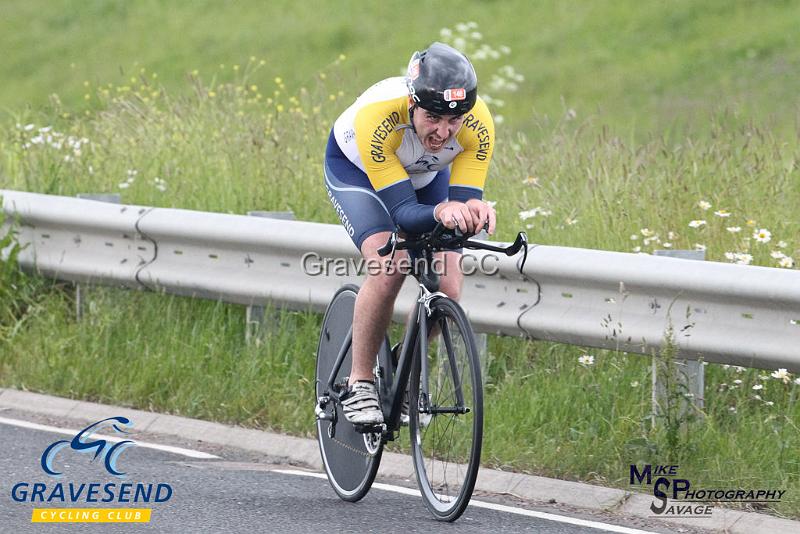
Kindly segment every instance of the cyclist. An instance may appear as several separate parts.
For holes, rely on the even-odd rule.
[[[367,277],[357,296],[353,318],[352,363],[348,390],[342,397],[343,414],[350,423],[370,425],[383,423],[383,418],[374,382],[373,368],[376,356],[390,322],[396,297],[404,279],[404,273],[390,269],[377,252],[396,228],[408,234],[419,234],[432,230],[439,221],[449,228],[475,233],[488,223],[488,233],[494,233],[496,212],[481,197],[494,146],[494,125],[487,105],[477,96],[477,77],[468,57],[450,46],[436,42],[423,51],[414,53],[409,63],[407,76],[384,79],[365,91],[335,122],[327,144],[324,172],[328,196],[344,227],[367,263]],[[460,252],[438,252],[435,258],[443,267],[439,289],[453,299],[459,299],[463,277],[458,267]],[[394,260],[399,263],[407,257],[405,251],[398,251]],[[385,268],[370,269],[377,263]]]

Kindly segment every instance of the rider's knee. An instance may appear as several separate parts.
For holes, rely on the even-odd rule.
[[[460,269],[460,261],[461,255],[454,252],[445,252],[442,257],[445,265],[444,271],[440,277],[440,291],[444,293],[453,300],[460,300],[461,293],[463,282],[463,274]]]
[[[442,277],[440,281],[440,291],[444,293],[452,299],[457,301],[460,300],[461,292],[461,277],[446,277]],[[457,280],[453,279],[457,278]]]

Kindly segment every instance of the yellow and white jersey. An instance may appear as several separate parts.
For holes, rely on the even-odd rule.
[[[483,190],[494,146],[494,125],[486,104],[479,97],[455,136],[451,137],[439,152],[427,152],[411,125],[408,109],[408,91],[405,77],[395,77],[380,81],[368,89],[338,117],[334,125],[334,136],[341,150],[350,161],[366,173],[374,189],[379,191],[409,178],[415,190],[423,188],[431,182],[439,171],[452,164],[450,187]]]

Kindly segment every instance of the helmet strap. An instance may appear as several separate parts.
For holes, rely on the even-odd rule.
[[[415,103],[409,107],[409,118],[412,129],[416,134],[416,129],[414,123],[413,116],[414,118],[414,112],[418,106],[418,105],[419,104]]]

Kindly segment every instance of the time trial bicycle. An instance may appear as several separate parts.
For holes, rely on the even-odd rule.
[[[433,252],[466,248],[499,252],[511,256],[523,251],[521,272],[528,252],[526,235],[520,232],[512,245],[501,247],[469,239],[474,236],[445,228],[440,222],[434,230],[417,238],[400,240],[396,231],[379,251],[380,256],[394,255],[397,250],[408,250],[413,260],[410,271],[419,283],[418,299],[408,320],[399,350],[392,352],[387,335],[378,353],[375,370],[376,384],[384,417],[384,424],[369,426],[350,424],[343,415],[340,399],[347,390],[352,358],[352,321],[358,286],[345,285],[335,293],[325,313],[317,353],[316,376],[316,416],[318,441],[323,464],[331,485],[341,499],[356,502],[367,494],[377,473],[384,445],[398,437],[405,403],[411,440],[411,454],[419,487],[426,506],[438,520],[454,521],[463,513],[472,495],[480,463],[483,427],[483,396],[480,366],[473,330],[461,306],[439,290],[439,277],[433,264]]]

